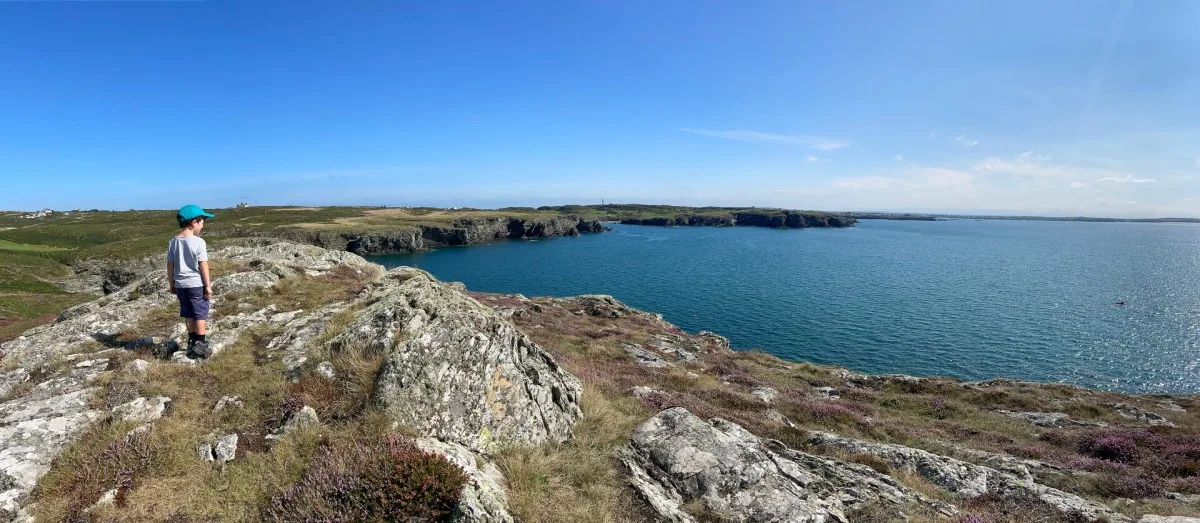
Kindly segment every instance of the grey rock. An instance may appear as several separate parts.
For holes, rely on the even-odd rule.
[[[1104,519],[1113,523],[1128,522],[1129,519],[1106,506],[1057,489],[1036,483],[1029,477],[1023,477],[1010,473],[913,448],[898,445],[867,442],[823,432],[809,432],[811,444],[828,447],[852,454],[864,453],[876,456],[895,468],[917,473],[938,487],[969,499],[989,493],[1004,495],[1033,495],[1066,515],[1077,513],[1090,520]]]
[[[729,340],[723,336],[717,334],[709,331],[701,331],[695,336],[712,344],[719,350],[724,350],[726,351],[731,350]]]
[[[779,393],[776,389],[768,387],[759,387],[752,390],[749,394],[767,405],[772,404],[779,394]]]
[[[277,432],[278,435],[284,435],[292,433],[305,428],[318,426],[320,422],[318,414],[311,406],[305,405],[288,419],[280,428]]]
[[[683,336],[678,335],[656,334],[655,340],[652,344],[655,349],[669,359],[677,363],[686,364],[696,363],[698,361],[697,353],[700,349],[699,345],[695,342]]]
[[[141,423],[148,423],[161,417],[171,402],[171,398],[160,396],[149,398],[140,397],[112,409],[114,418],[124,421],[131,421]]]
[[[1060,427],[1069,422],[1070,416],[1064,413],[1029,412],[1015,412],[1004,410],[1000,410],[999,412],[1009,417],[1024,420],[1036,426],[1047,428],[1053,428]]]
[[[1139,523],[1200,523],[1200,517],[1174,516],[1144,515],[1139,521]]]
[[[464,445],[476,452],[491,453],[511,443],[534,444],[569,439],[574,424],[581,416],[579,401],[583,385],[559,366],[554,359],[495,311],[463,293],[441,283],[422,270],[405,267],[392,270],[366,290],[371,304],[360,311],[344,332],[330,340],[329,349],[334,352],[350,347],[369,347],[387,354],[375,383],[374,401],[394,420],[424,435]]]
[[[1159,414],[1139,408],[1128,403],[1120,402],[1110,405],[1117,414],[1125,418],[1155,426],[1175,427],[1176,425]]]
[[[336,375],[332,362],[326,361],[322,361],[317,365],[316,370],[317,373],[326,379],[331,380],[335,379]]]
[[[238,437],[236,433],[221,436],[212,447],[212,454],[215,461],[220,464],[234,460],[236,456]]]
[[[135,374],[144,374],[148,371],[150,364],[148,361],[140,359],[135,359],[127,364],[125,368],[128,373]]]
[[[198,457],[203,461],[211,462],[215,461],[212,444],[208,442],[202,442],[197,449]]]
[[[840,391],[836,388],[825,386],[821,386],[819,387],[814,387],[814,391],[817,393],[818,397],[831,400],[836,400],[840,398]]]
[[[243,292],[273,286],[280,280],[279,276],[270,272],[252,271],[248,272],[234,273],[217,279],[212,282],[213,293],[217,295],[223,295],[234,292]]]
[[[896,503],[919,502],[928,503],[949,514],[955,513],[953,507],[927,500],[889,477],[861,465],[850,464],[789,449],[777,442],[761,440],[738,425],[721,419],[703,420],[677,407],[662,411],[634,429],[629,446],[620,449],[619,456],[629,469],[631,483],[664,521],[692,522],[694,519],[680,508],[685,503],[698,500],[709,510],[723,514],[731,521],[845,522],[844,509],[873,501]]]
[[[213,412],[219,412],[228,409],[236,408],[240,409],[244,407],[244,404],[241,398],[237,396],[226,395],[219,399],[214,407]]]
[[[465,446],[430,438],[418,438],[416,442],[417,447],[426,452],[441,456],[461,468],[468,478],[460,495],[459,502],[451,521],[465,523],[511,523],[515,521],[509,512],[507,500],[503,486],[504,478],[497,466],[486,457],[472,451]]]
[[[1172,412],[1177,412],[1181,413],[1187,411],[1184,407],[1175,402],[1171,400],[1163,400],[1157,403],[1163,409]]]
[[[633,357],[639,365],[641,365],[652,368],[663,368],[671,366],[672,363],[664,359],[655,352],[633,344],[623,344],[622,347],[626,353]]]
[[[310,347],[314,340],[325,333],[328,323],[333,316],[351,307],[354,301],[335,303],[303,314],[299,314],[282,326],[282,332],[268,343],[267,347],[268,353],[281,359],[288,372],[295,377],[308,358]]]
[[[630,389],[630,393],[635,397],[640,399],[644,399],[651,396],[655,394],[662,394],[662,392],[652,388],[644,386],[636,386]]]

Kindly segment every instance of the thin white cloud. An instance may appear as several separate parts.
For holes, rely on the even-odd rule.
[[[725,139],[739,141],[800,145],[823,151],[830,151],[844,148],[850,146],[848,141],[809,135],[793,135],[775,134],[749,130],[712,130],[688,128],[683,128],[679,130],[689,133]]]
[[[978,145],[979,141],[968,137],[964,135],[959,135],[952,138],[953,141],[959,144],[964,146],[971,147]]]
[[[1037,154],[1032,150],[1021,153],[1017,157],[1017,162],[1044,162],[1049,161],[1052,157],[1049,155],[1043,155]]]
[[[1200,157],[1196,157],[1198,158],[1194,158],[1194,166],[1198,169],[1200,169]]]
[[[898,161],[903,161],[904,157],[901,155],[895,155],[894,157],[893,155],[893,160]]]
[[[929,134],[929,139],[931,139],[935,138],[937,134],[936,130],[931,130],[931,131]]]
[[[818,163],[830,161],[828,159],[816,156],[809,155],[811,156],[806,156],[805,161],[811,163]]]
[[[1111,176],[1105,177],[1095,180],[1098,183],[1110,182],[1117,183],[1131,183],[1135,184],[1152,183],[1156,182],[1156,179],[1142,178],[1137,178],[1130,174],[1122,177]]]
[[[1088,184],[1080,182],[1074,182],[1070,183],[1069,187],[1073,189],[1080,189],[1089,188]]]

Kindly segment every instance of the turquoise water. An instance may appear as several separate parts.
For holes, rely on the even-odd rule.
[[[929,222],[867,220],[853,229],[669,228],[613,225],[614,232],[540,241],[510,241],[408,255],[374,257],[386,266],[415,265],[447,281],[463,281],[471,290],[536,295],[612,294],[633,307],[656,312],[688,331],[711,330],[729,337],[735,348],[759,348],[788,359],[840,365],[867,372],[954,376],[970,380],[1003,376],[1038,381],[1060,381],[1132,392],[1198,392],[1200,383],[1200,225],[960,220]]]

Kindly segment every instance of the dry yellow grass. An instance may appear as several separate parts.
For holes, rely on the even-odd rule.
[[[626,442],[633,428],[649,415],[644,408],[626,398],[609,399],[593,389],[585,387],[582,403],[584,418],[576,427],[574,440],[566,443],[531,447],[511,447],[501,453],[498,462],[508,481],[509,502],[513,514],[525,523],[591,522],[602,523],[646,521],[636,496],[626,484],[621,466],[614,456],[615,449]]]

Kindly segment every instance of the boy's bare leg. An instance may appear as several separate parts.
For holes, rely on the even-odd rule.
[[[193,332],[200,336],[206,335],[206,328],[207,320],[193,320],[194,326]]]
[[[187,329],[188,333],[197,333],[198,325],[196,320],[190,318],[186,319]]]

